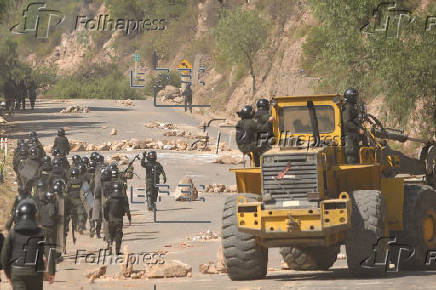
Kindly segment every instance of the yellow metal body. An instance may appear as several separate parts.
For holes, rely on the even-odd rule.
[[[274,105],[272,109],[273,123],[273,128],[276,144],[272,149],[263,154],[262,158],[307,152],[317,155],[318,187],[317,197],[319,201],[319,206],[304,207],[294,206],[295,201],[283,202],[283,208],[266,209],[262,200],[262,168],[251,168],[231,169],[235,173],[239,193],[254,193],[259,195],[259,202],[248,202],[241,194],[237,205],[239,230],[257,236],[260,243],[267,247],[271,247],[295,245],[327,245],[344,242],[346,238],[346,230],[350,227],[351,203],[347,193],[357,190],[378,190],[382,192],[386,206],[388,227],[390,231],[399,231],[403,229],[404,180],[400,178],[384,178],[382,173],[387,167],[397,166],[398,162],[389,156],[383,156],[381,146],[369,147],[361,147],[359,152],[360,162],[356,164],[345,164],[344,150],[342,146],[341,97],[337,95],[321,95],[301,97],[278,97],[273,99]],[[329,141],[328,145],[316,147],[306,146],[288,146],[286,142],[289,138],[298,138],[303,141],[313,141],[312,134],[305,134],[293,135],[287,132],[281,132],[279,126],[279,108],[294,106],[306,106],[308,101],[312,101],[314,105],[322,105],[334,107],[334,129],[329,133],[320,133],[321,140]]]

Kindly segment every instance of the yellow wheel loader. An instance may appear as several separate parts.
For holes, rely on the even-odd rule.
[[[417,269],[426,266],[426,254],[432,248],[436,249],[436,193],[428,183],[432,179],[435,156],[432,144],[428,143],[421,153],[417,173],[424,173],[422,180],[418,176],[396,177],[400,159],[388,149],[386,139],[401,141],[422,141],[409,138],[398,131],[383,128],[377,119],[366,113],[361,114],[362,132],[359,149],[359,163],[349,165],[345,161],[341,112],[344,101],[341,95],[319,95],[315,96],[276,97],[271,101],[272,109],[274,140],[270,149],[261,156],[261,167],[230,169],[235,173],[239,194],[229,197],[225,202],[222,220],[222,247],[229,277],[233,280],[244,280],[261,279],[267,274],[268,248],[280,247],[283,258],[290,268],[296,270],[326,270],[335,263],[341,244],[346,246],[348,270],[355,273],[382,272],[386,270],[378,260],[385,260],[388,244],[386,240],[410,246],[414,250],[398,269]],[[387,265],[394,262],[390,256]],[[435,262],[427,267],[434,268]]]

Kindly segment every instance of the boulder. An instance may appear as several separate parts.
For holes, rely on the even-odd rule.
[[[82,144],[80,143],[76,144],[78,143],[71,145],[71,150],[69,151],[74,152],[85,151],[85,146]]]
[[[51,152],[53,147],[53,145],[45,145],[47,146],[43,146],[44,151],[47,152]]]
[[[228,191],[231,192],[237,192],[238,190],[237,189],[237,185],[231,185],[227,186]]]
[[[238,156],[226,155],[222,155],[215,159],[216,160],[212,162],[214,163],[227,164],[232,164],[234,165],[239,164],[243,164],[244,162],[243,158]]]
[[[102,266],[97,269],[91,271],[86,274],[88,275],[86,275],[89,279],[91,283],[96,279],[99,278],[105,274],[107,269],[107,268],[106,264],[105,266]]]
[[[117,130],[113,128],[114,129],[112,129],[110,134],[112,135],[116,135],[117,134]]]
[[[85,150],[88,151],[95,151],[96,145],[94,144],[88,144],[87,146],[86,144]]]
[[[143,277],[148,278],[161,278],[182,277],[189,277],[192,273],[192,266],[184,263],[178,260],[169,260],[162,264],[157,264],[147,267],[145,274]]]
[[[110,150],[110,146],[106,144],[101,144],[103,145],[96,145],[95,149],[97,150],[95,151],[108,151]]]
[[[175,146],[171,144],[166,144],[168,145],[163,145],[162,149],[167,150],[174,150],[175,148]]]
[[[187,186],[177,186],[176,190],[175,191],[175,200],[178,201],[188,201],[189,197],[190,198],[195,201],[198,197],[198,191],[193,183],[192,179],[188,176],[186,176],[180,180],[178,184],[181,185],[183,184],[186,185],[188,184],[191,185],[191,189]],[[189,191],[192,193],[187,192],[185,191]],[[184,191],[183,193],[181,192]]]
[[[180,94],[180,90],[177,88],[173,86],[169,85],[167,85],[164,90],[165,90],[165,94],[166,96],[170,96],[179,95]]]
[[[0,123],[6,123],[6,120],[2,117],[0,115]]]

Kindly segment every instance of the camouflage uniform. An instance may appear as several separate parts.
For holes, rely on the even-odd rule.
[[[146,190],[148,209],[152,210],[154,204],[157,200],[159,189],[156,185],[160,183],[160,175],[163,175],[164,183],[166,183],[166,175],[164,170],[162,166],[159,162],[155,161],[146,161],[145,156],[141,160],[141,166],[146,169]]]

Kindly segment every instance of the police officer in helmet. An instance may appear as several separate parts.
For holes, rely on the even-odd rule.
[[[238,121],[236,125],[236,140],[239,149],[242,153],[247,154],[253,153],[254,161],[256,167],[260,167],[260,155],[262,150],[261,145],[258,141],[259,141],[259,132],[264,132],[268,131],[269,127],[269,123],[260,124],[253,118],[255,113],[253,107],[249,105],[247,105],[242,108],[242,110],[236,114],[242,119]],[[271,121],[270,117],[268,120]]]
[[[163,183],[166,183],[167,178],[164,170],[161,164],[157,160],[157,154],[155,151],[144,152],[141,161],[141,166],[146,169],[146,191],[148,211],[153,211],[153,206],[157,200],[158,192],[159,190],[157,186],[160,182],[160,176],[163,175]]]
[[[52,284],[54,280],[55,270],[55,255],[46,255],[47,251],[44,250],[44,237],[43,233],[36,223],[36,215],[37,211],[35,203],[29,200],[21,201],[16,210],[17,221],[15,227],[11,229],[4,243],[1,255],[1,258],[5,274],[11,282],[14,289],[43,289],[43,276],[44,268],[43,255],[45,255],[48,262],[49,279],[49,283]]]
[[[359,119],[357,105],[359,97],[359,94],[357,90],[353,88],[348,88],[344,94],[345,103],[342,107],[343,135],[344,133],[344,150],[346,162],[350,164],[358,163],[359,161],[358,153],[359,149],[359,134],[362,134],[361,124]]]

